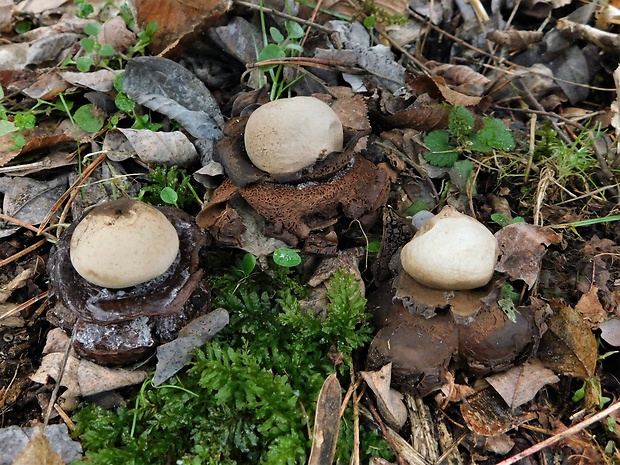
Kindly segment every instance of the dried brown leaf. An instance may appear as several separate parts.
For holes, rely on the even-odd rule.
[[[378,371],[365,372],[361,372],[361,375],[375,395],[379,411],[386,422],[393,428],[400,430],[404,425],[408,417],[407,409],[403,400],[403,395],[399,392],[391,388],[391,374],[392,364],[388,363]]]
[[[554,309],[554,313],[547,322],[548,330],[542,337],[538,353],[540,359],[556,373],[586,380],[591,378],[594,374],[596,365],[598,350],[596,339],[589,326],[584,321],[580,314],[572,308],[567,306],[562,306]]]
[[[575,306],[575,310],[579,312],[585,320],[597,326],[601,322],[606,320],[608,316],[607,312],[604,309],[599,299],[598,294],[599,289],[593,285],[588,292],[583,294]]]
[[[491,82],[487,77],[475,71],[470,67],[463,65],[457,65],[440,63],[435,61],[429,61],[425,64],[429,69],[439,76],[443,77],[452,84],[459,86],[463,85],[467,86],[471,86],[471,91],[469,94],[479,95],[479,91],[488,87]]]
[[[507,51],[511,52],[525,49],[532,45],[539,43],[543,38],[543,31],[530,31],[510,30],[508,31],[492,31],[487,34],[488,39],[496,43],[505,47]]]
[[[521,413],[517,410],[509,408],[499,395],[493,390],[487,389],[467,398],[467,402],[461,403],[460,410],[466,423],[470,430],[480,435],[490,437],[500,435],[536,417],[535,413]]]
[[[13,465],[64,465],[64,462],[60,456],[50,448],[50,443],[43,432],[39,431],[18,455],[13,462]]]
[[[504,372],[485,378],[501,396],[510,408],[514,408],[520,406],[533,399],[539,390],[547,384],[553,384],[558,382],[559,378],[538,359],[529,359],[521,365],[512,368]]]
[[[537,281],[540,271],[543,257],[546,251],[546,246],[561,241],[561,236],[551,229],[532,225],[525,223],[514,223],[503,228],[495,234],[500,246],[500,258],[496,271],[507,273],[513,279],[523,279],[531,290]]]
[[[308,465],[315,465],[328,464],[333,463],[340,426],[340,417],[339,413],[342,400],[342,392],[340,384],[335,374],[331,374],[326,379],[321,389],[317,402],[313,435],[313,441],[310,456],[308,460]]]
[[[167,56],[180,51],[191,37],[199,34],[212,24],[232,6],[232,0],[204,0],[192,1],[184,0],[180,1],[168,0],[163,1],[155,0],[136,0],[137,23],[144,28],[151,21],[157,22],[158,26],[154,41],[151,45],[153,53]]]

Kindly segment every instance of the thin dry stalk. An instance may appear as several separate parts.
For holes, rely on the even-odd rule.
[[[31,245],[20,251],[5,259],[0,261],[0,267],[5,266],[17,260],[35,250],[49,241],[43,239]]]
[[[0,315],[0,321],[16,314],[29,307],[35,303],[47,297],[49,292],[44,292],[15,307],[6,311],[6,312]]]
[[[589,426],[603,419],[620,409],[620,402],[616,402],[603,410],[586,419],[562,432],[555,435],[497,464],[498,465],[511,465],[544,449],[583,430]]]

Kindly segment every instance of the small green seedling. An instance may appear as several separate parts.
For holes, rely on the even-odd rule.
[[[269,36],[273,42],[269,43],[261,0],[260,5],[261,7],[260,12],[263,40],[263,49],[256,55],[259,62],[270,60],[276,60],[288,57],[292,57],[302,53],[301,39],[305,36],[305,31],[297,22],[289,20],[285,21],[286,38],[276,27],[269,28]],[[298,81],[302,76],[290,82],[286,82],[283,78],[284,65],[280,64],[270,64],[259,67],[261,71],[266,72],[270,75],[272,82],[272,86],[270,94],[270,99],[275,100],[281,97],[283,93]]]
[[[491,216],[491,220],[493,221],[502,227],[505,227],[511,224],[521,223],[525,222],[524,218],[519,216],[515,217],[510,221],[508,221],[507,217],[505,214],[497,213],[493,213]]]
[[[243,273],[246,277],[250,275],[254,270],[256,266],[256,258],[253,254],[249,253],[246,253],[243,258],[242,260],[241,267]]]
[[[85,0],[75,0],[76,11],[75,15],[80,18],[86,18],[94,13],[94,7],[89,3]]]
[[[503,288],[503,294],[502,298],[498,300],[498,304],[504,312],[510,321],[514,323],[516,322],[517,314],[519,313],[515,306],[519,304],[520,298],[519,294],[515,292],[514,288],[510,283],[506,282]]]
[[[201,200],[191,183],[191,178],[186,171],[175,166],[169,168],[165,167],[156,167],[147,177],[150,184],[142,187],[137,197],[138,200],[157,205],[171,205],[184,210],[193,200],[201,204]]]
[[[488,153],[494,150],[510,151],[516,147],[512,134],[501,121],[495,118],[487,117],[483,118],[483,127],[478,131],[474,131],[475,122],[473,116],[466,108],[456,105],[450,110],[448,130],[443,129],[432,131],[425,137],[424,143],[431,151],[424,157],[430,164],[440,167],[452,167],[456,164],[460,154],[465,152],[469,153],[473,152]]]
[[[100,22],[92,21],[85,26],[84,31],[88,36],[79,40],[83,50],[83,54],[74,60],[71,56],[63,61],[63,66],[75,64],[79,71],[84,72],[90,71],[92,67],[96,66],[104,68],[108,68],[109,58],[117,54],[111,44],[101,44],[97,38],[98,34],[102,31],[103,26]]]

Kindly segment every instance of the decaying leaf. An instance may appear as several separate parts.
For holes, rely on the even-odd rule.
[[[211,93],[203,83],[191,72],[179,64],[171,60],[159,57],[149,57],[145,56],[131,59],[126,65],[123,86],[123,91],[134,100],[150,109],[161,113],[178,122],[193,136],[197,138],[208,138],[213,139],[221,136],[224,120],[218,105]]]
[[[19,453],[13,462],[13,465],[64,465],[64,462],[60,455],[51,449],[49,440],[48,440],[43,432],[39,430],[28,443],[24,449]]]
[[[549,228],[545,228],[523,223],[514,223],[503,228],[495,234],[500,246],[500,258],[496,271],[507,273],[511,279],[522,279],[531,289],[537,281],[540,271],[543,257],[546,251],[546,247],[553,243],[559,243],[562,237]]]
[[[509,407],[513,409],[520,406],[533,399],[537,392],[545,385],[559,382],[559,378],[538,359],[528,359],[522,364],[501,373],[490,376],[485,378],[501,396]]]
[[[20,428],[15,426],[0,428],[0,444],[2,444],[2,454],[0,454],[0,465],[9,465],[17,463],[17,456],[26,449],[30,450],[23,454],[22,460],[32,459],[21,464],[43,465],[72,463],[82,458],[82,448],[80,443],[71,439],[68,428],[65,424],[55,424],[46,426],[44,437],[42,426]],[[51,461],[52,454],[59,456],[62,460],[58,462]],[[47,446],[39,437],[47,441]]]
[[[596,326],[601,322],[607,319],[608,315],[604,309],[598,296],[599,289],[596,286],[592,285],[588,292],[582,294],[574,309],[583,316],[585,320]]]
[[[58,198],[64,193],[67,183],[67,175],[62,175],[44,182],[24,177],[11,177],[5,176],[0,178],[0,192],[4,193],[2,210],[5,214],[31,225],[35,225],[43,221]],[[0,237],[5,237],[19,229],[12,224],[5,224],[1,226]]]
[[[525,49],[541,41],[543,37],[543,31],[531,31],[509,30],[507,31],[493,31],[487,34],[487,38],[492,41],[505,47],[507,51],[511,52]]]
[[[79,359],[73,355],[69,355],[64,370],[60,386],[67,388],[62,396],[66,400],[77,398],[141,383],[148,375],[148,371],[104,367],[88,361]],[[52,379],[57,381],[59,377],[66,347],[70,339],[58,328],[48,332],[48,343],[45,349],[48,353],[43,357],[40,368],[29,378],[38,383],[46,384]]]
[[[164,132],[156,132],[145,129],[118,128],[107,132],[104,141],[103,147],[107,152],[109,158],[114,161],[122,161],[135,155],[145,163],[169,166],[187,167],[197,162],[199,157],[195,147],[189,140],[185,134],[180,131]]]
[[[459,86],[459,90],[469,95],[479,96],[492,83],[487,77],[467,66],[463,65],[444,64],[433,61],[429,61],[425,65],[439,76],[441,76],[447,80],[452,84]]]
[[[392,364],[388,363],[378,371],[367,372],[363,371],[361,375],[374,394],[377,402],[377,407],[383,418],[392,428],[399,430],[403,427],[408,418],[407,409],[403,401],[403,395],[399,392],[391,388],[391,374]]]
[[[467,402],[463,402],[460,406],[460,410],[466,423],[470,430],[480,435],[490,437],[500,435],[526,422],[536,418],[536,413],[524,413],[516,409],[510,409],[498,394],[493,390],[487,389],[467,398]]]
[[[553,314],[548,321],[548,331],[544,334],[539,347],[538,355],[541,360],[556,373],[586,380],[594,375],[598,351],[596,339],[590,327],[583,320],[582,316],[572,308],[567,306],[561,306],[553,309]]]
[[[194,319],[179,331],[179,336],[174,340],[168,343],[160,345],[157,349],[157,366],[153,380],[153,384],[156,386],[164,382],[178,372],[183,366],[189,362],[194,355],[195,349],[203,344],[210,339],[228,324],[229,320],[228,312],[224,309],[218,308],[207,314]]]
[[[187,43],[191,38],[196,36],[212,24],[232,6],[232,0],[203,0],[188,2],[179,2],[172,0],[161,1],[155,0],[136,0],[137,23],[144,29],[149,22],[156,22],[158,26],[155,40],[151,45],[154,54],[169,54],[173,52],[178,53]]]
[[[333,463],[340,426],[340,417],[339,413],[342,400],[342,390],[336,374],[332,374],[327,377],[322,387],[318,397],[314,422],[313,439],[312,446],[308,462],[309,465],[319,465]]]
[[[620,347],[620,318],[613,317],[605,321],[600,324],[601,334],[601,338],[608,343],[616,347]]]

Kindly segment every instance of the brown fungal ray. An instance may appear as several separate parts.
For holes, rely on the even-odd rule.
[[[376,212],[386,203],[389,190],[389,184],[387,173],[363,158],[357,156],[351,166],[341,175],[335,176],[333,180],[321,183],[310,183],[296,186],[264,183],[247,186],[239,191],[241,196],[266,220],[277,228],[281,228],[293,234],[300,239],[306,239],[311,231],[322,229],[333,224],[338,215],[339,208],[348,219],[359,219],[363,224],[367,216]]]
[[[457,334],[455,324],[450,314],[446,312],[429,319],[422,316],[410,314],[402,307],[400,311],[393,308],[394,313],[399,315],[398,320],[380,329],[373,339],[368,352],[367,365],[367,370],[377,370],[388,363],[392,362],[392,385],[395,389],[415,395],[426,396],[445,383],[449,364],[458,347]]]
[[[142,316],[167,315],[179,312],[202,278],[202,271],[198,267],[198,255],[201,247],[207,243],[207,237],[199,228],[188,226],[192,224],[192,217],[177,209],[164,207],[160,209],[177,230],[181,244],[178,257],[171,267],[162,275],[146,283],[128,288],[118,289],[103,288],[88,282],[77,273],[71,263],[69,255],[69,246],[76,221],[63,235],[51,255],[48,264],[51,294],[82,319],[88,322],[108,324],[126,321]]]
[[[511,321],[497,303],[483,306],[472,323],[465,325],[458,325],[459,341],[459,355],[466,363],[470,371],[476,375],[481,376],[491,372],[496,372],[507,368],[520,356],[526,352],[528,348],[533,348],[537,344],[540,334],[537,324],[537,314],[529,307],[517,307],[515,322]]]
[[[222,164],[227,175],[236,186],[242,187],[248,184],[267,179],[270,175],[254,166],[246,154],[244,146],[244,131],[249,116],[240,116],[231,119],[226,123],[223,131],[225,136],[215,142],[214,151],[214,159]]]
[[[103,365],[122,365],[140,360],[152,354],[158,345],[175,339],[180,329],[196,317],[209,311],[210,305],[210,290],[202,280],[189,299],[178,313],[160,316],[140,317],[131,320],[105,325],[87,322],[82,319],[77,319],[75,331],[74,349],[79,356],[91,360]]]
[[[380,249],[376,260],[372,266],[373,279],[377,282],[387,280],[392,274],[390,268],[390,263],[400,248],[410,241],[415,233],[415,229],[411,221],[398,214],[392,207],[387,206],[383,208],[382,217],[383,230]]]
[[[395,302],[401,302],[409,312],[422,315],[428,318],[432,317],[440,309],[449,308],[458,323],[466,323],[473,320],[483,304],[483,300],[490,294],[494,292],[495,287],[491,284],[481,288],[470,290],[449,291],[430,288],[414,280],[409,274],[402,270],[395,282],[396,287]]]

